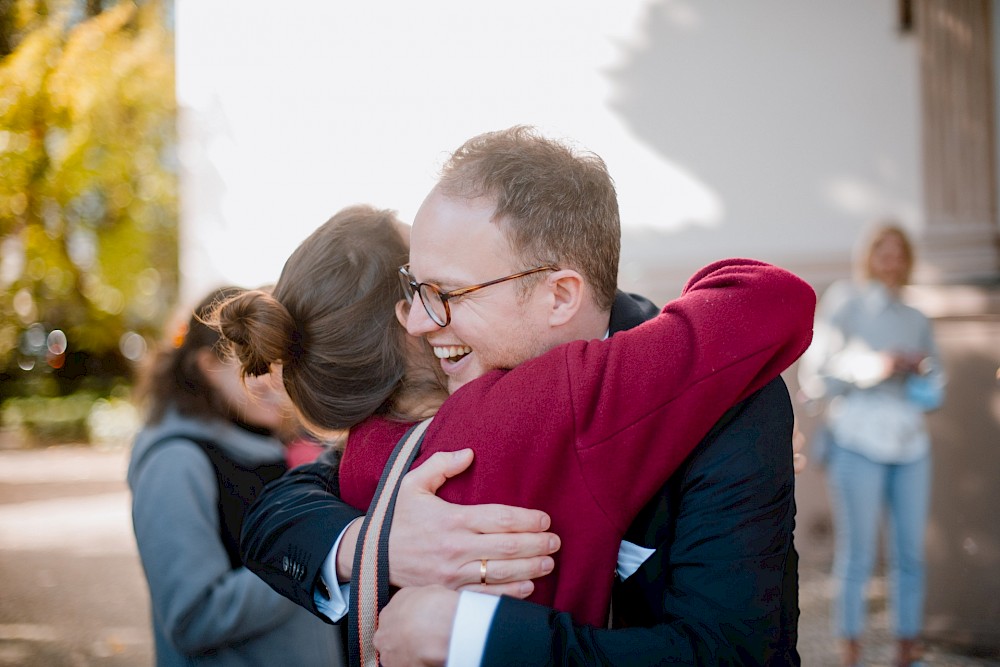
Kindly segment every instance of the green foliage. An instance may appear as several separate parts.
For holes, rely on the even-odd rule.
[[[19,431],[19,440],[46,444],[72,442],[84,442],[88,440],[87,419],[97,397],[90,394],[81,392],[69,396],[52,398],[37,396],[10,399],[4,403],[0,412],[3,428]]]
[[[101,396],[97,393],[84,391],[64,396],[33,396],[9,399],[0,405],[0,430],[13,434],[21,445],[43,445],[86,442],[106,446],[120,446],[131,441],[140,426],[140,417],[135,407],[124,396],[126,390],[121,389],[111,396]]]
[[[0,369],[0,382],[23,380],[19,375],[58,372],[67,353],[83,354],[89,359],[121,358],[120,342],[129,331],[154,338],[177,289],[177,198],[173,40],[163,2],[80,3],[23,1],[8,4],[0,26],[13,50],[0,60]],[[45,336],[55,329],[66,333],[65,351],[53,347]],[[123,364],[84,365],[81,372],[100,373]]]

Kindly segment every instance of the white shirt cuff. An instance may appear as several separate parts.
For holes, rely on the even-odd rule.
[[[350,583],[338,585],[336,566],[337,560],[336,556],[341,542],[350,525],[365,517],[358,517],[347,526],[338,537],[323,564],[320,571],[320,575],[330,595],[329,600],[318,591],[314,591],[313,599],[319,611],[334,623],[338,622],[348,613]]]
[[[481,664],[491,623],[500,600],[499,596],[463,591],[460,596],[450,640],[446,667],[477,667]]]

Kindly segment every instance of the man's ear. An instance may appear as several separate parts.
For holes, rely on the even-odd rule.
[[[547,284],[549,288],[552,300],[549,315],[549,325],[554,327],[564,325],[570,322],[579,311],[586,296],[586,287],[582,276],[573,269],[563,269],[552,273],[547,276]]]

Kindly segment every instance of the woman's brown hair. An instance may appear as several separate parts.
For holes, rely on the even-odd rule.
[[[225,302],[213,314],[212,321],[241,363],[244,375],[256,376],[269,373],[273,365],[280,364],[284,387],[306,423],[322,429],[345,430],[374,414],[394,415],[395,400],[406,372],[406,333],[395,318],[395,305],[403,296],[397,269],[408,260],[408,247],[400,232],[401,225],[393,212],[360,205],[343,209],[309,236],[289,257],[272,292],[250,291]]]
[[[212,349],[221,359],[223,354],[219,347],[220,335],[204,323],[204,318],[221,302],[236,297],[245,291],[236,287],[223,287],[212,291],[196,307],[178,331],[172,333],[160,343],[149,368],[141,377],[137,390],[138,397],[146,404],[149,411],[147,418],[150,423],[159,423],[170,408],[188,417],[208,419],[215,418],[230,419],[227,403],[212,387],[205,377],[197,361],[199,352],[204,349]]]

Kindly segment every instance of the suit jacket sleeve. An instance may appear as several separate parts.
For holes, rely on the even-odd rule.
[[[241,538],[241,554],[246,566],[279,593],[307,609],[329,624],[330,620],[316,609],[313,595],[318,585],[320,591],[325,590],[320,579],[320,570],[333,545],[348,524],[363,513],[340,500],[337,470],[341,454],[331,450],[323,454],[314,462],[296,468],[267,486],[246,515]]]
[[[583,664],[629,666],[669,664],[698,665],[796,665],[797,585],[797,557],[791,542],[795,513],[791,445],[792,414],[783,382],[778,378],[742,405],[722,427],[710,434],[631,526],[626,539],[657,550],[630,579],[616,584],[613,610],[615,630],[575,625],[568,614],[511,598],[502,598],[491,625],[482,666]]]

